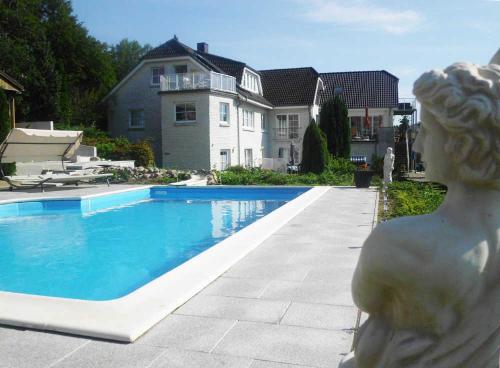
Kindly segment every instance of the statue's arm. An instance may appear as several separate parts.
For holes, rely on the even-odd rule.
[[[415,257],[415,253],[408,249],[408,240],[399,239],[400,230],[397,224],[391,222],[377,226],[364,243],[354,276],[352,286],[353,297],[356,304],[360,309],[373,315],[383,315],[392,311],[395,303],[394,299],[398,297],[397,293],[404,289],[408,277],[418,272],[418,263]]]

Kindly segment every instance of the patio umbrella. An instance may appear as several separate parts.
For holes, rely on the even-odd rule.
[[[291,142],[290,149],[290,163],[293,167],[295,164],[295,147],[293,143],[294,142]]]

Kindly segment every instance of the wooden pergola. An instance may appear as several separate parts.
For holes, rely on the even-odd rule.
[[[23,92],[24,90],[23,86],[13,78],[6,73],[0,70],[0,89],[4,90],[7,96],[9,107],[9,113],[11,121],[11,127],[15,128],[16,123],[15,102],[15,97]]]

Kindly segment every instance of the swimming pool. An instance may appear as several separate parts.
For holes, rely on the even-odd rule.
[[[124,341],[133,341],[172,311],[198,292],[325,192],[326,188],[286,187],[218,187],[194,188],[163,187],[143,187],[131,190],[119,190],[109,194],[74,198],[43,199],[0,204],[0,323],[54,330]]]
[[[131,193],[123,193],[97,199],[57,201],[35,201],[0,206],[0,290],[5,291],[48,296],[92,300],[109,300],[124,296],[181,264],[305,192],[309,188],[255,189],[202,189],[174,188],[170,189],[152,188]]]

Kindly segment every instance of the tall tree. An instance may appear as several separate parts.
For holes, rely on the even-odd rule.
[[[138,64],[140,60],[152,47],[148,43],[142,46],[139,42],[134,40],[130,41],[127,39],[123,39],[117,44],[111,47],[110,49],[113,61],[115,67],[117,80],[121,80]]]
[[[2,0],[0,7],[0,68],[6,71],[22,83],[26,90],[19,102],[19,117],[25,120],[51,120],[66,124],[82,124],[86,125],[102,122],[103,116],[99,113],[97,102],[117,82],[112,61],[106,45],[95,40],[79,22],[73,14],[69,0]],[[87,108],[82,111],[82,105]]]
[[[325,138],[313,118],[304,134],[303,143],[302,154],[301,171],[304,172],[320,173],[324,171],[326,167],[328,158],[329,155]]]
[[[325,133],[327,142],[328,151],[335,157],[337,157],[349,159],[351,152],[351,134],[348,116],[348,109],[339,95],[324,102],[321,107],[320,116],[320,129]]]

